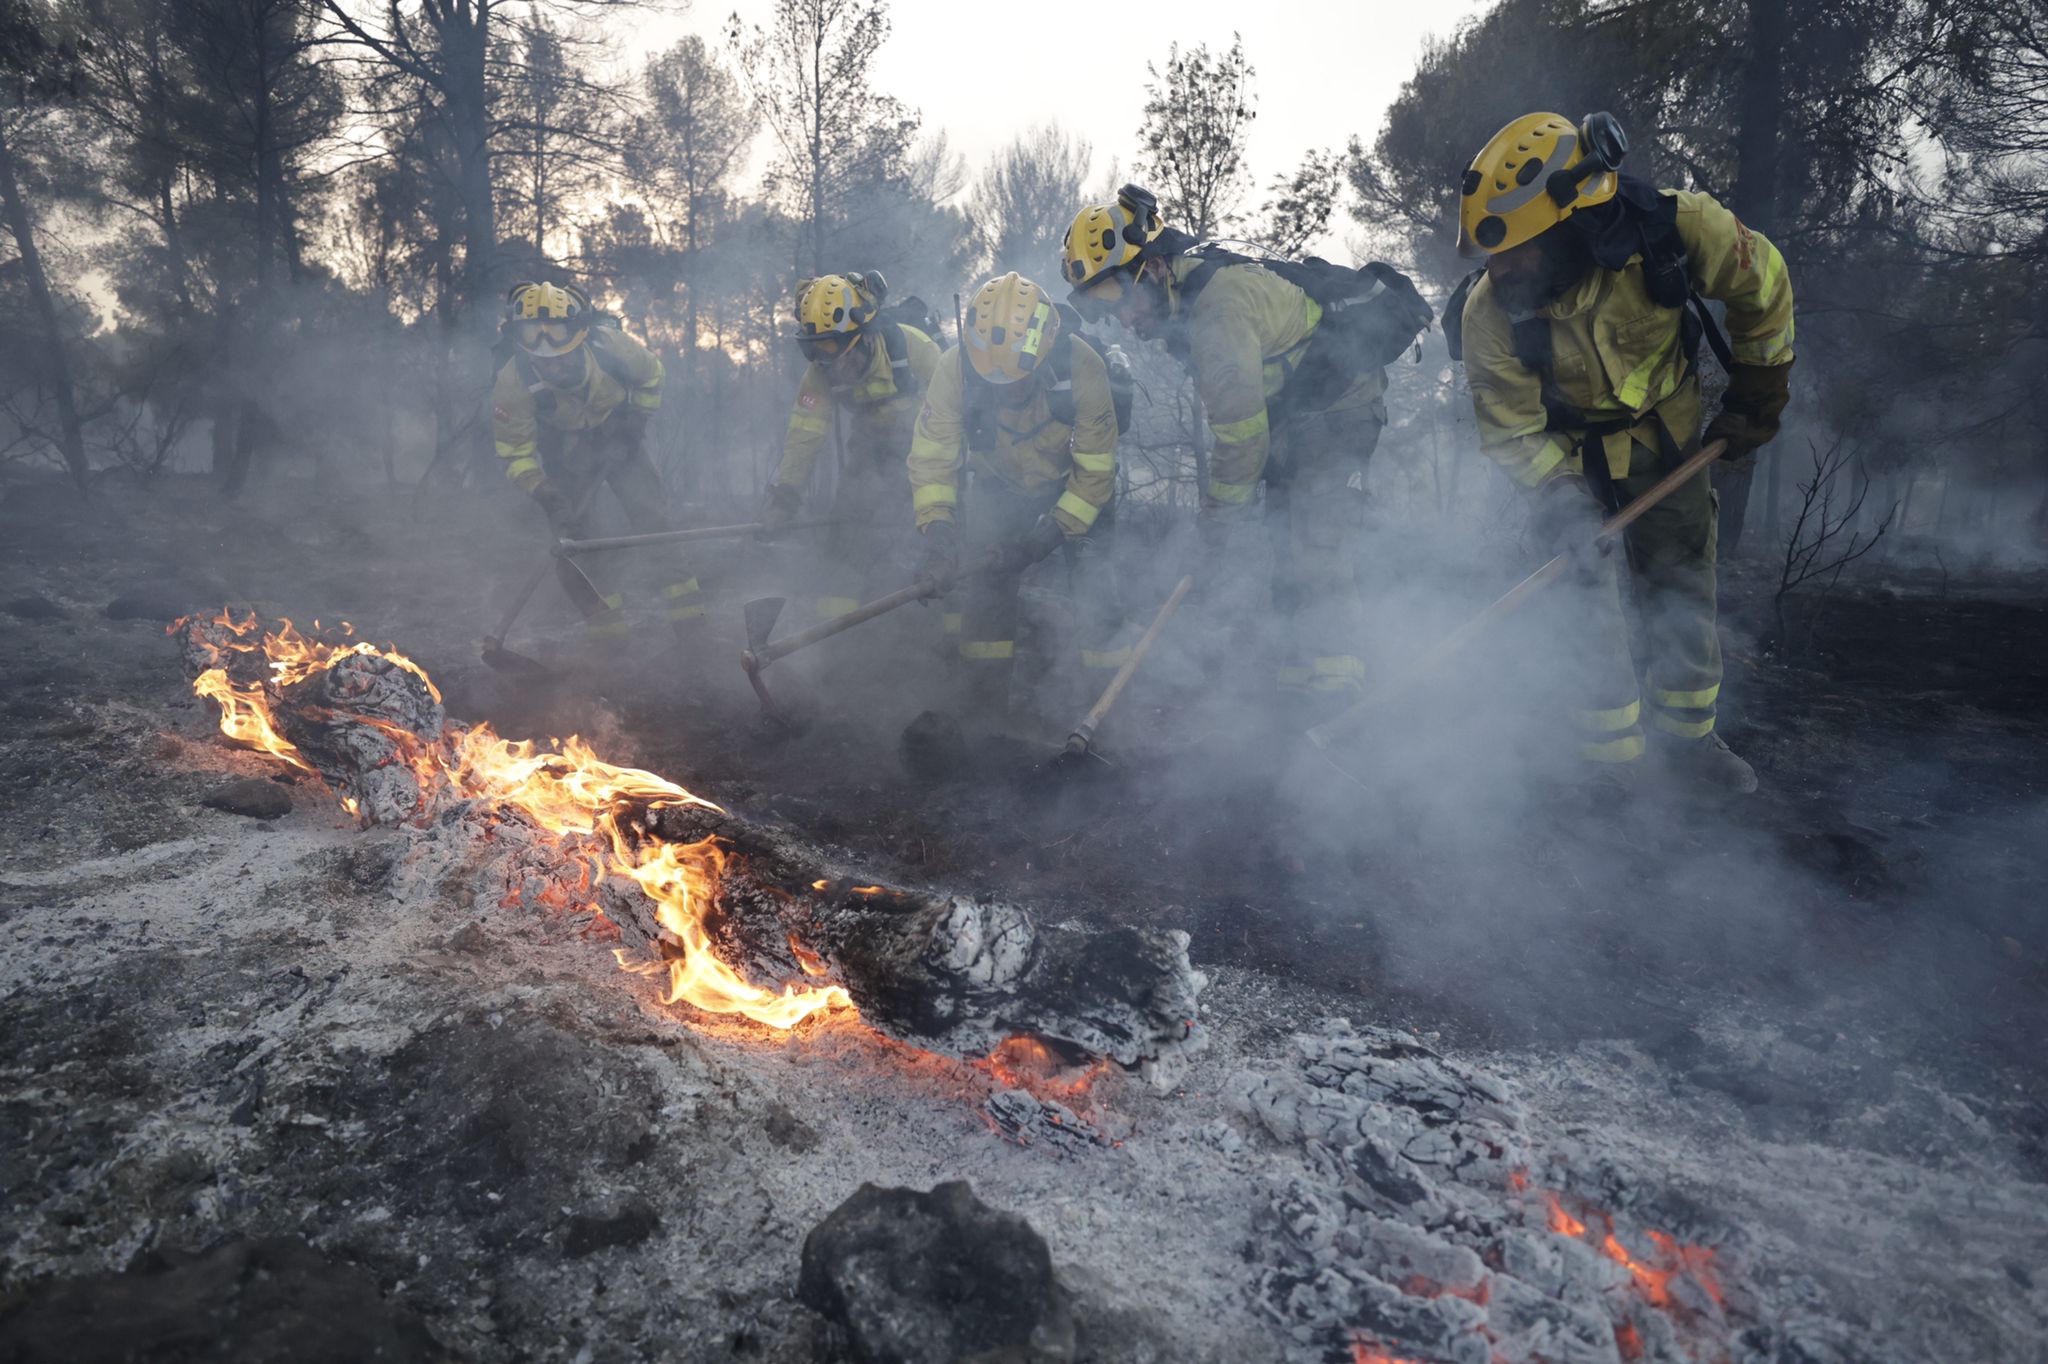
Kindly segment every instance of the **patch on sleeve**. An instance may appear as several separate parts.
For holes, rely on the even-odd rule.
[[[804,392],[799,395],[798,400],[799,407],[810,408],[817,406],[818,396],[815,392]]]
[[[1738,219],[1736,223],[1736,251],[1738,268],[1746,272],[1753,268],[1754,234]]]
[[[494,404],[493,412],[496,419],[509,422],[511,419],[510,414],[506,408],[501,404]]]

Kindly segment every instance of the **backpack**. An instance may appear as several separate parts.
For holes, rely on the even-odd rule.
[[[1585,210],[1566,221],[1587,217],[1589,243],[1597,266],[1615,271],[1625,267],[1630,257],[1641,255],[1646,292],[1658,306],[1686,310],[1680,321],[1682,347],[1688,361],[1694,360],[1703,337],[1725,369],[1734,363],[1728,340],[1692,283],[1684,242],[1676,230],[1676,200],[1635,177],[1623,174],[1614,201],[1620,208],[1602,219]],[[1525,367],[1547,375],[1552,354],[1548,323],[1541,317],[1514,323],[1516,354]],[[1462,362],[1462,316],[1471,290],[1485,272],[1483,268],[1462,279],[1447,301],[1441,321],[1451,359]]]
[[[1310,409],[1336,399],[1362,375],[1390,364],[1421,337],[1436,314],[1404,272],[1377,260],[1354,269],[1311,256],[1298,261],[1257,259],[1210,244],[1200,244],[1180,254],[1199,256],[1200,262],[1178,286],[1184,307],[1190,307],[1218,270],[1228,265],[1251,264],[1274,274],[1306,293],[1323,311],[1302,360],[1292,369],[1275,403],[1293,403]]]
[[[1569,219],[1586,233],[1595,265],[1608,270],[1622,270],[1633,256],[1641,255],[1646,293],[1660,307],[1679,309],[1680,344],[1688,365],[1694,362],[1703,338],[1725,369],[1733,366],[1732,350],[1726,336],[1693,285],[1683,240],[1676,230],[1676,200],[1635,177],[1622,174],[1612,213],[1594,214],[1586,209]],[[1539,375],[1547,430],[1578,433],[1583,475],[1610,512],[1619,510],[1623,500],[1603,461],[1591,453],[1603,436],[1634,427],[1634,418],[1595,419],[1565,399],[1553,375],[1554,345],[1550,320],[1541,315],[1511,322],[1517,361]],[[1451,359],[1463,362],[1462,317],[1471,289],[1485,273],[1483,268],[1464,278],[1448,299],[1442,321]],[[1677,449],[1674,436],[1657,417],[1659,438],[1669,454]]]
[[[909,363],[907,342],[902,329],[906,326],[913,327],[930,339],[938,338],[938,323],[929,306],[913,294],[898,302],[881,307],[876,313],[875,322],[891,367],[893,381],[899,394],[910,395],[920,392],[921,387]]]
[[[1072,388],[1072,343],[1084,324],[1079,314],[1070,304],[1056,304],[1063,325],[1046,360],[1055,381],[1048,388],[1049,415],[1047,422],[1027,433],[1013,433],[1013,441],[1027,440],[1048,424],[1074,425],[1077,417]],[[982,453],[993,448],[996,429],[996,407],[992,385],[975,373],[962,357],[961,371],[969,448]],[[1113,347],[1101,354],[1108,377],[1118,436],[1129,430],[1136,388],[1133,369],[1121,350]]]

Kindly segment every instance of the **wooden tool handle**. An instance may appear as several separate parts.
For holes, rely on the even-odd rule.
[[[1193,577],[1183,575],[1148,627],[1089,712],[1068,736],[1066,747],[1069,752],[1085,752],[1092,741],[1093,734],[1117,702],[1130,679],[1148,654],[1166,622],[1177,608],[1193,584]]]
[[[1360,724],[1371,710],[1405,693],[1457,655],[1490,626],[1519,609],[1531,597],[1564,574],[1573,555],[1568,551],[1559,553],[1449,635],[1438,641],[1396,678],[1358,701],[1341,713],[1305,732],[1317,748],[1326,748]],[[1602,523],[1589,545],[1612,539],[1719,458],[1726,447],[1726,440],[1717,440],[1702,447],[1644,493],[1635,498]]]
[[[744,537],[766,530],[764,523],[757,522],[724,526],[704,527],[581,540],[563,540],[556,542],[555,553],[562,555],[631,548],[661,544]],[[811,520],[789,523],[776,530],[799,530],[838,524],[832,520]]]
[[[996,554],[990,553],[960,568],[943,580],[922,579],[904,588],[864,604],[845,614],[747,653],[742,661],[750,672],[839,633],[855,627],[908,603],[941,594],[956,581],[986,568],[995,561]]]

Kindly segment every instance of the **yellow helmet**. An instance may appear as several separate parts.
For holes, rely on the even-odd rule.
[[[1123,273],[1135,268],[1149,246],[1166,229],[1154,196],[1139,187],[1128,185],[1119,190],[1116,202],[1086,206],[1071,224],[1064,239],[1062,271],[1074,295],[1093,294],[1099,302],[1112,302],[1123,293]]]
[[[1520,246],[1584,208],[1612,200],[1619,189],[1618,169],[1628,142],[1618,122],[1608,113],[1589,114],[1583,129],[1554,113],[1534,113],[1513,121],[1493,136],[1467,170],[1461,186],[1458,252],[1467,258],[1495,254]]]
[[[855,342],[878,312],[888,287],[878,271],[823,276],[798,282],[795,315],[799,328],[798,343],[806,358],[813,361],[834,359]]]
[[[567,354],[579,347],[588,334],[591,305],[587,297],[576,288],[541,282],[524,282],[514,285],[507,294],[506,316],[515,344],[529,355],[546,359]]]
[[[963,348],[976,373],[991,384],[1006,385],[1032,378],[1049,354],[1062,326],[1057,306],[1040,286],[1012,272],[986,282],[975,294],[965,325]]]

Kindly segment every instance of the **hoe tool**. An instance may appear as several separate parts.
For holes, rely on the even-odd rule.
[[[1410,667],[1342,712],[1306,731],[1310,744],[1350,780],[1357,781],[1330,758],[1329,749],[1361,728],[1379,709],[1427,680],[1491,627],[1520,608],[1544,588],[1565,575],[1575,551],[1560,552],[1470,620],[1426,650]],[[1585,547],[1611,540],[1720,457],[1727,442],[1718,440],[1707,444],[1652,487],[1606,519]]]
[[[495,633],[486,637],[483,646],[484,661],[494,669],[534,676],[553,676],[554,670],[534,659],[505,648],[503,642],[517,616],[552,567],[581,612],[589,613],[606,607],[603,595],[572,556],[584,553],[707,540],[741,538],[763,531],[761,522],[736,525],[708,527],[583,540],[557,540],[548,558],[537,565],[503,616]],[[803,529],[835,523],[823,520],[795,523],[782,529]]]
[[[1150,651],[1163,628],[1193,585],[1193,576],[1184,576],[1178,582],[1124,662],[1089,711],[1068,735],[1063,749],[1056,761],[1069,765],[1088,755],[1107,762],[1092,748],[1093,737]]]
[[[536,562],[492,632],[482,642],[482,658],[486,665],[498,671],[538,677],[556,676],[555,670],[533,658],[505,648],[504,641],[517,618],[545,577],[554,570],[580,610],[587,614],[606,608],[605,598],[580,567],[553,548]],[[573,523],[588,509],[607,479],[601,470],[579,497],[569,519]]]
[[[922,578],[908,586],[864,604],[847,613],[771,643],[768,639],[786,599],[777,597],[756,599],[744,605],[748,645],[741,658],[742,667],[766,715],[787,722],[760,677],[761,671],[779,659],[890,612],[906,604],[939,595],[955,582],[991,566],[996,557],[992,552],[966,563],[944,578]]]

